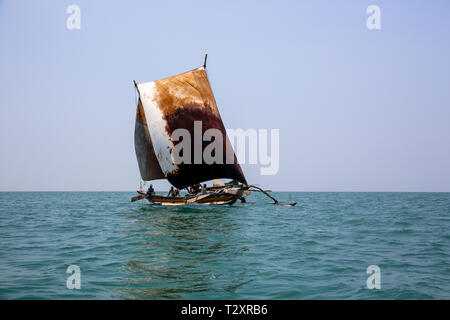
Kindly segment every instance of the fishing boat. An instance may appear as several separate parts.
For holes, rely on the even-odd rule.
[[[217,204],[222,205],[231,205],[239,201],[245,202],[245,198],[253,191],[263,192],[277,204],[281,204],[266,191],[256,186],[248,184],[229,140],[212,91],[206,70],[206,54],[203,66],[171,77],[155,81],[139,83],[133,80],[137,94],[137,104],[134,139],[135,149],[140,174],[143,181],[165,179],[177,190],[168,194],[156,194],[152,188],[137,191],[138,195],[132,198],[133,201],[144,199],[155,205]],[[214,185],[208,187],[202,182],[214,180]],[[222,179],[230,179],[229,183],[222,183]]]

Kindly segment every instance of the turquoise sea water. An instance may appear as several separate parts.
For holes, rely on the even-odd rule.
[[[251,203],[226,206],[151,207],[146,201],[130,203],[131,192],[42,192],[16,193],[2,192],[0,196],[0,299],[164,299],[168,298],[199,299],[450,299],[450,193],[274,193],[280,200],[299,203],[294,207],[273,206],[260,194],[253,194],[247,200]],[[81,272],[81,290],[66,288],[67,266],[79,265]],[[381,289],[368,290],[366,268],[371,265],[379,265],[381,272]]]

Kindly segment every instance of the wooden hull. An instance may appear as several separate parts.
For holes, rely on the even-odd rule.
[[[191,204],[205,204],[226,205],[230,205],[234,204],[237,200],[241,198],[246,190],[240,189],[233,193],[227,192],[209,192],[205,194],[201,194],[184,196],[177,196],[177,197],[161,195],[146,195],[145,198],[151,203],[155,205],[169,206],[173,206]]]
[[[151,203],[157,205],[182,205],[186,204],[186,200],[185,197],[175,197],[163,196],[153,195],[151,196],[147,196],[146,199]]]

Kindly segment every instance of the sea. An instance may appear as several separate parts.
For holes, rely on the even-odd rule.
[[[263,194],[253,193],[245,203],[237,203],[233,206],[193,205],[174,207],[151,206],[147,201],[129,202],[134,192],[0,192],[0,299],[299,299],[450,299],[450,193],[274,192],[275,197],[284,202],[297,202],[296,206],[290,207],[273,205]]]

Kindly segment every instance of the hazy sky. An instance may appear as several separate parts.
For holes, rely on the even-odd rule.
[[[274,190],[317,191],[450,191],[450,1],[177,1],[0,1],[0,190],[136,190],[140,179],[134,148],[135,95],[132,80],[149,81],[177,74],[202,65],[204,53],[208,53],[208,72],[221,115],[227,128],[280,128],[280,170],[276,176],[261,176],[257,165],[242,166],[248,181]],[[67,8],[72,3],[81,8],[81,30],[70,30],[66,28]],[[368,30],[366,8],[373,3],[381,8],[381,30]],[[168,183],[156,183],[157,188],[167,188]]]

